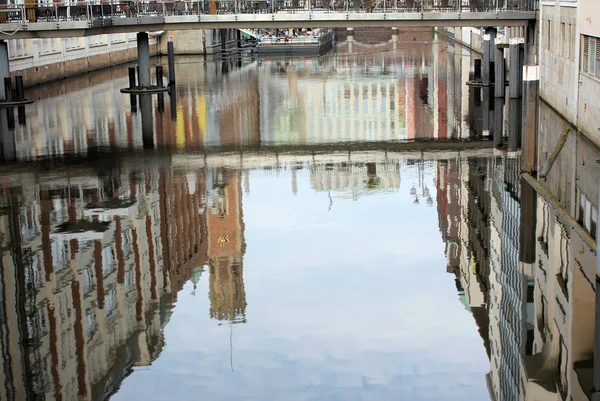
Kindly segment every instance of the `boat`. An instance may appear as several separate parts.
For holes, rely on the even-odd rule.
[[[303,30],[297,34],[280,35],[278,36],[265,32],[256,36],[257,41],[256,51],[259,57],[272,56],[319,56],[325,54],[333,48],[334,38],[334,31],[330,29]]]

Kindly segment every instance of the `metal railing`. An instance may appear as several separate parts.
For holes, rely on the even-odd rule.
[[[85,21],[104,26],[110,25],[110,20],[117,18],[161,17],[172,16],[233,14],[316,13],[341,12],[348,13],[437,12],[487,12],[510,11],[535,11],[537,7],[537,0],[210,0],[190,1],[178,0],[176,1],[77,1],[79,2],[0,5],[0,23],[17,22],[21,23],[42,22]]]

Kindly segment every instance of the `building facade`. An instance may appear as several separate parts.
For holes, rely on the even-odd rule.
[[[600,22],[593,18],[597,8],[597,2],[593,0],[543,0],[540,5],[540,97],[559,113],[564,118],[576,127],[580,127],[583,134],[595,142],[600,142],[600,55]]]

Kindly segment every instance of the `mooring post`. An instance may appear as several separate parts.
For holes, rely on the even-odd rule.
[[[170,106],[171,120],[176,122],[177,116],[176,110],[177,106],[177,99],[176,86],[174,85],[169,88],[170,102]]]
[[[8,118],[8,114],[9,108],[5,109],[0,109],[0,143],[2,150],[1,158],[6,162],[11,162],[16,160],[16,142],[14,130],[9,127]]]
[[[16,99],[14,100],[23,100],[24,98],[24,85],[23,78],[20,74],[15,77],[16,95]]]
[[[5,96],[6,101],[9,102],[13,101],[13,94],[12,81],[10,77],[4,78],[4,82]],[[8,128],[13,129],[15,128],[14,113],[14,108],[10,107],[6,109]]]
[[[176,81],[175,76],[175,72],[174,51],[174,45],[172,39],[170,38],[167,44],[168,56],[169,81],[169,85],[175,85]]]
[[[24,100],[25,97],[24,92],[24,85],[23,78],[20,74],[15,77],[15,96],[18,101]],[[19,125],[22,126],[26,125],[25,107],[26,106],[22,105],[17,107],[18,119]]]
[[[13,100],[13,98],[12,81],[10,77],[6,77],[3,79],[4,87],[4,95],[7,102],[9,102]]]
[[[474,60],[474,73],[473,80],[477,82],[481,82],[482,76],[482,60],[478,58],[477,58],[475,59]]]
[[[136,87],[136,67],[129,67],[128,69],[129,83],[129,89],[132,89]],[[136,95],[132,94],[130,94],[130,107],[132,112],[136,112],[137,110],[137,99]]]
[[[163,66],[161,65],[157,65],[156,68],[156,84],[158,88],[162,88],[164,87],[163,82]]]

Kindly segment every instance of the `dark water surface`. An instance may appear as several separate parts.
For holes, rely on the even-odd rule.
[[[3,125],[3,158],[11,162],[0,166],[0,400],[448,400],[589,400],[593,370],[595,251],[587,244],[595,238],[597,194],[578,181],[559,198],[590,234],[583,235],[521,179],[518,153],[494,150],[486,135],[493,110],[481,89],[467,88],[473,55],[426,32],[394,51],[381,46],[353,49],[364,54],[275,61],[178,59],[176,98],[143,100],[132,113],[129,97],[118,92],[127,85],[126,69],[120,68],[34,89],[28,95],[37,101],[27,108],[27,124],[12,130]],[[579,180],[593,181],[596,167],[563,161],[548,186],[576,172]],[[540,110],[552,127],[550,109]],[[555,142],[541,140],[541,153]]]

